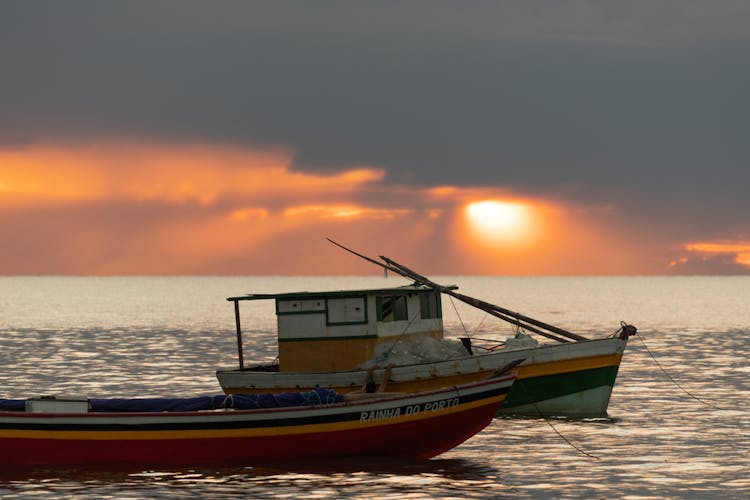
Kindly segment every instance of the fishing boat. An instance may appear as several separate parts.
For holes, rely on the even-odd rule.
[[[297,393],[295,406],[264,408],[257,407],[263,396],[252,395],[173,399],[122,399],[30,398],[26,400],[0,400],[0,466],[13,466],[94,464],[105,465],[129,464],[150,465],[252,464],[333,457],[375,457],[430,458],[455,447],[480,431],[490,423],[516,377],[515,372],[507,372],[483,381],[443,389],[412,394],[395,393],[355,394],[346,397],[329,390],[317,389],[310,395]],[[280,398],[274,397],[271,404],[279,404]]]
[[[332,242],[354,254],[413,281],[412,285],[378,289],[241,295],[227,298],[234,304],[239,364],[237,368],[217,370],[216,375],[224,393],[269,392],[309,389],[317,385],[334,388],[341,393],[360,389],[368,375],[377,383],[383,383],[387,365],[392,364],[387,382],[389,391],[419,391],[479,380],[499,369],[517,364],[518,378],[499,413],[538,416],[605,417],[628,338],[636,332],[635,327],[623,322],[609,335],[591,339],[493,304],[458,293],[455,286],[443,286],[384,256],[380,262]],[[520,337],[534,335],[549,342],[544,344],[512,346],[512,342],[499,342],[483,351],[468,338],[461,339],[460,347],[441,357],[394,363],[392,354],[401,346],[412,344],[425,351],[444,339],[441,298],[443,294],[456,298],[515,326]],[[276,362],[245,365],[239,305],[242,301],[274,300],[277,318],[278,356]],[[370,373],[373,363],[380,365]]]

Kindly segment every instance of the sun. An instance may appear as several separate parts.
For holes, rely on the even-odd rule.
[[[525,203],[494,200],[484,200],[468,204],[465,210],[468,221],[469,228],[472,234],[483,243],[499,246],[516,246],[528,242],[533,224],[530,208]]]

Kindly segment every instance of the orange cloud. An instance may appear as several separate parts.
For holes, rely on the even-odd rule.
[[[291,170],[292,153],[283,149],[251,149],[204,145],[120,144],[87,147],[35,146],[24,149],[0,150],[0,230],[5,238],[0,250],[0,274],[337,274],[378,272],[365,263],[345,257],[323,239],[327,235],[371,254],[385,253],[426,273],[461,273],[508,275],[633,273],[643,255],[611,225],[614,209],[594,210],[517,194],[506,189],[450,186],[418,187],[385,184],[385,169],[358,166],[328,175]]]
[[[276,256],[281,247],[298,251],[300,235],[312,229],[318,241],[330,230],[340,230],[341,226],[326,228],[326,220],[345,224],[350,220],[365,219],[373,223],[386,223],[412,213],[412,207],[398,205],[399,201],[385,200],[376,207],[355,200],[360,196],[383,189],[380,185],[385,170],[360,166],[332,174],[314,174],[290,170],[292,155],[285,150],[257,150],[201,145],[179,146],[132,143],[77,147],[42,146],[0,150],[0,227],[6,243],[0,248],[0,273],[159,274],[230,272],[275,272],[290,269],[290,262],[271,264],[260,255]]]
[[[231,221],[244,222],[250,219],[263,219],[268,217],[268,210],[261,208],[243,208],[234,210],[228,217]]]
[[[694,252],[708,256],[725,255],[732,255],[734,262],[741,265],[750,267],[750,242],[746,241],[720,241],[716,242],[694,242],[683,245],[684,250],[690,252]],[[678,265],[678,262],[673,262],[672,266]]]
[[[269,195],[282,190],[289,196],[295,193],[305,195],[314,189],[324,189],[327,193],[346,192],[360,185],[381,180],[385,171],[373,168],[357,168],[337,174],[324,176],[289,171],[292,156],[288,152],[280,150],[265,151],[201,146],[108,145],[77,149],[44,146],[31,149],[13,150],[0,150],[0,163],[3,167],[0,177],[0,191],[5,199],[17,202],[32,202],[79,201],[123,198],[142,202],[155,200],[176,203],[195,201],[205,204],[213,203],[221,196]]]
[[[306,205],[289,207],[284,211],[284,215],[290,217],[305,216],[321,218],[332,218],[351,219],[358,218],[381,219],[392,219],[412,212],[408,209],[380,209],[349,205]]]

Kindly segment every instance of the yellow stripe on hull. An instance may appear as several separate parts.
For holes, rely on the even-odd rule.
[[[622,354],[605,355],[541,363],[525,364],[519,365],[516,369],[518,373],[518,379],[523,379],[541,376],[547,376],[599,368],[619,366],[622,358]]]

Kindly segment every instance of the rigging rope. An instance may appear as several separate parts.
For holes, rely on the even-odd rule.
[[[468,340],[469,344],[464,346],[471,354],[471,347],[476,347],[480,349],[491,351],[500,346],[500,345],[504,345],[504,342],[492,340],[494,342],[500,342],[498,345],[490,348],[479,346],[471,346],[472,337],[477,333],[487,317],[489,316],[489,313],[485,311],[485,313],[478,325],[474,329],[472,333],[469,333],[454,302],[452,296],[448,295],[448,297],[451,303]],[[484,340],[483,338],[478,340]]]
[[[476,334],[479,330],[482,325],[489,314],[486,311],[485,314],[480,322],[475,328],[473,334]]]
[[[456,306],[453,300],[453,296],[448,295],[448,297],[451,303],[462,327],[464,331],[468,338],[471,338],[471,336],[468,332],[466,327]]]

